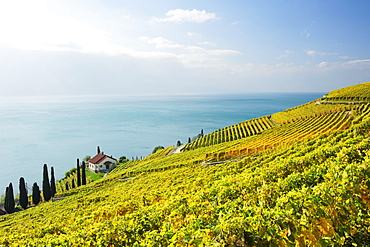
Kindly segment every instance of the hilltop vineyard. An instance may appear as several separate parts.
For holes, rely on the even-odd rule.
[[[339,101],[339,100],[347,102],[352,102],[361,101],[370,102],[370,82],[366,82],[368,83],[363,83],[355,86],[343,88],[329,92],[329,94],[324,98],[328,101],[332,100],[335,101]]]

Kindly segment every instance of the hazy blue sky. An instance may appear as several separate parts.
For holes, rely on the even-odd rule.
[[[128,1],[120,0],[32,0],[0,0],[0,96],[74,94],[148,94],[221,93],[271,91],[299,91],[324,92],[361,82],[370,81],[370,1],[366,0],[275,0],[267,1],[231,0],[227,1],[209,0]]]

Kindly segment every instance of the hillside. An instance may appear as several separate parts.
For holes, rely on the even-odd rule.
[[[370,241],[370,166],[370,99],[369,82],[330,92],[322,98],[272,115],[246,121],[217,130],[186,145],[182,152],[168,155],[171,146],[141,160],[129,162],[119,166],[104,178],[81,187],[58,193],[59,201],[43,203],[24,211],[0,217],[0,245],[55,246],[366,246]]]

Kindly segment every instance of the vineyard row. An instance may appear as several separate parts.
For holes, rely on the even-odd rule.
[[[191,143],[185,146],[185,150],[192,150],[200,147],[204,147],[230,141],[236,140],[255,135],[259,134],[264,131],[273,127],[275,125],[271,121],[268,116],[258,118],[242,122],[235,125],[229,126],[222,129],[217,130],[207,135],[201,137],[197,139]]]

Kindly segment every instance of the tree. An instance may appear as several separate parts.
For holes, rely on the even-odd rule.
[[[54,172],[54,168],[52,166],[51,169],[51,179],[50,183],[51,189],[51,197],[54,197],[56,193],[56,185]]]
[[[65,178],[69,177],[71,174],[75,173],[77,169],[74,167],[69,170],[70,171],[65,172]]]
[[[204,132],[202,128],[200,134],[201,137],[204,136]]]
[[[9,201],[8,197],[9,187],[6,187],[5,196],[4,203],[4,207],[5,211],[7,211],[8,213],[9,207],[9,203],[8,199]]]
[[[101,153],[100,148],[101,147],[97,146],[97,154],[100,154]]]
[[[51,198],[51,189],[49,179],[47,167],[47,164],[44,164],[43,171],[43,191],[44,199],[45,201],[49,201]]]
[[[71,187],[73,188],[77,187],[75,186],[75,182],[74,178],[72,178],[72,182],[70,183],[72,183]]]
[[[88,162],[91,158],[92,157],[88,155],[86,156],[85,156],[83,160],[86,162]]]
[[[21,177],[19,181],[20,200],[20,204],[23,209],[26,209],[28,205],[28,195],[27,195],[28,193],[25,185],[25,181],[23,177]]]
[[[8,187],[6,189],[6,195],[5,199],[4,208],[8,213],[13,213],[14,211],[15,206],[14,195],[12,183],[10,183]]]
[[[177,145],[175,146],[180,147],[182,144],[180,140],[179,139],[177,142]]]
[[[82,184],[82,185],[86,185],[86,166],[84,161],[82,161],[82,168],[81,166],[82,172],[82,182],[81,180]]]
[[[165,148],[162,146],[158,146],[154,148],[152,152],[152,154],[156,153],[158,150],[163,149]]]
[[[80,170],[79,159],[77,159],[77,187],[81,186],[81,177]]]
[[[124,163],[129,161],[126,156],[121,156],[118,161],[120,163]]]
[[[68,191],[69,189],[69,183],[67,181],[65,184],[65,190]]]
[[[36,205],[41,201],[40,191],[39,187],[36,182],[33,184],[32,191],[32,202],[35,206]]]
[[[12,213],[14,212],[15,204],[14,199],[14,195],[12,183],[10,183],[8,187],[6,189],[6,193],[5,197],[4,208],[8,213]]]
[[[192,143],[191,142],[191,138],[189,136],[188,140],[188,144]]]

